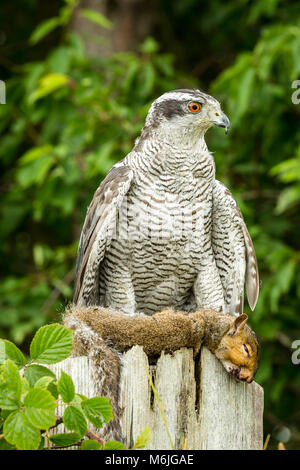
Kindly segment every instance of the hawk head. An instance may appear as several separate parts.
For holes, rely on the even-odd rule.
[[[198,90],[181,89],[168,92],[164,94],[154,101],[148,113],[146,121],[146,127],[156,128],[168,134],[174,133],[178,136],[184,136],[193,135],[198,137],[203,136],[208,129],[213,126],[224,127],[227,134],[230,124],[228,117],[222,111],[219,102],[213,97]]]

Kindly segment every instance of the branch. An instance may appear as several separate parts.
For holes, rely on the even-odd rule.
[[[87,430],[86,435],[88,438],[96,441],[103,447],[104,447],[105,441],[92,431],[91,430]]]

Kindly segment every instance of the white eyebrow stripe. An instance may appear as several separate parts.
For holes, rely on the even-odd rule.
[[[195,99],[195,94],[191,93],[185,93],[173,92],[169,92],[167,93],[166,93],[157,99],[156,102],[159,103],[163,101],[173,100],[180,101],[185,101],[193,99]],[[200,98],[201,97],[197,98],[200,99]]]
[[[168,92],[164,94],[157,99],[156,99],[154,103],[162,103],[163,101],[174,100],[178,101],[179,102],[184,102],[193,100],[202,103],[206,102],[212,105],[216,105],[220,106],[220,104],[216,99],[211,96],[207,94],[202,92],[199,89],[199,94],[197,97],[197,90],[193,91],[192,89],[190,92],[182,92],[176,91],[172,92]]]

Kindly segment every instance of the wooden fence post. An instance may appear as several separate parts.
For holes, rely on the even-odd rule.
[[[255,381],[251,384],[239,383],[229,376],[219,361],[206,348],[202,348],[200,360],[195,363],[191,349],[183,348],[172,354],[162,354],[154,366],[149,366],[148,359],[140,346],[135,346],[123,355],[123,364],[121,376],[121,386],[122,428],[126,446],[131,447],[137,436],[146,426],[150,426],[152,436],[148,448],[152,450],[162,449],[182,448],[182,441],[186,442],[186,449],[225,449],[246,450],[263,449],[263,390]],[[91,360],[86,357],[72,357],[50,368],[59,375],[62,369],[72,376],[77,392],[90,397],[95,396],[91,370]],[[152,392],[146,370],[150,373],[164,413],[168,428],[167,430],[156,400]],[[63,432],[62,426],[55,432]]]

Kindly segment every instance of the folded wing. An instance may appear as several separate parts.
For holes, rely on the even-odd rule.
[[[108,248],[117,228],[118,211],[130,187],[133,177],[133,173],[131,169],[124,165],[117,164],[110,171],[98,188],[88,209],[80,238],[76,266],[75,284],[73,302],[82,305],[95,305],[99,304],[99,268],[105,254],[106,249]]]
[[[230,192],[223,184],[216,180],[213,189],[212,243],[212,245],[223,288],[226,308],[228,313],[235,315],[239,315],[243,312],[244,300],[244,287],[245,281],[248,302],[252,310],[254,310],[257,300],[259,292],[259,279],[257,262],[253,244],[240,210],[234,198]]]

